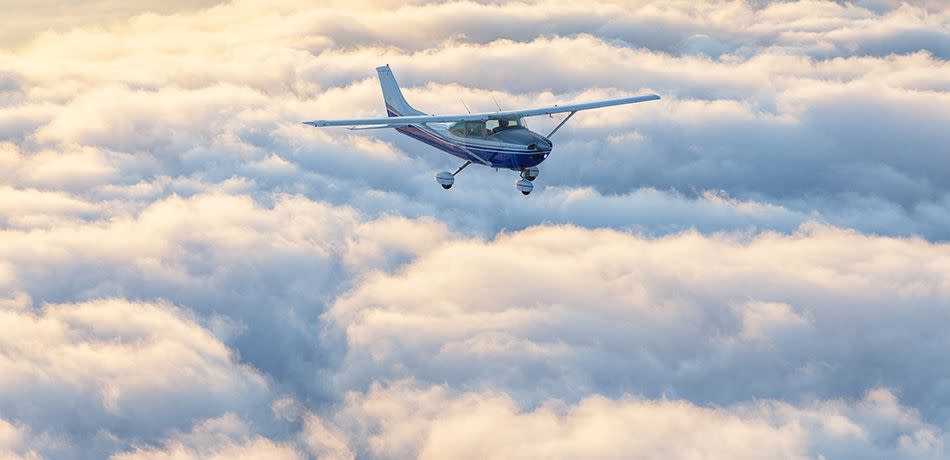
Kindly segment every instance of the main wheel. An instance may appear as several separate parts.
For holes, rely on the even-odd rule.
[[[454,183],[454,176],[451,172],[443,171],[435,174],[435,178],[438,183],[445,189],[450,189]]]

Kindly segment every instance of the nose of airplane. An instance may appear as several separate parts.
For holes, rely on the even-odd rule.
[[[538,135],[537,145],[540,150],[545,150],[549,151],[553,148],[553,144],[549,139],[542,136]]]
[[[549,140],[543,139],[539,139],[534,142],[528,145],[529,150],[537,151],[543,153],[549,153],[552,149],[553,145]]]

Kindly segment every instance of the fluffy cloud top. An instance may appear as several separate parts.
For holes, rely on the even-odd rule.
[[[881,385],[891,388],[932,420],[943,420],[947,409],[927,402],[947,398],[943,382],[950,378],[950,370],[932,366],[950,345],[942,332],[949,326],[950,284],[946,278],[950,248],[918,240],[869,237],[827,227],[807,227],[794,234],[704,236],[693,232],[652,239],[611,231],[547,226],[502,236],[491,242],[459,241],[443,245],[393,274],[376,274],[339,300],[327,314],[346,329],[350,348],[341,376],[345,382],[408,377],[465,388],[506,389],[521,400],[539,402],[548,397],[573,400],[591,392],[618,396],[627,393],[684,398],[701,403],[732,403],[752,396],[796,400],[803,395],[856,397]]]
[[[166,459],[170,460],[199,459],[221,460],[239,458],[253,459],[298,460],[307,458],[291,444],[276,442],[258,435],[253,435],[247,424],[232,413],[228,413],[218,418],[209,419],[196,424],[189,432],[177,434],[173,437],[164,440],[160,447],[138,447],[133,450],[112,455],[109,460],[150,460]]]
[[[447,455],[462,458],[723,458],[746,459],[771,458],[942,458],[945,440],[936,428],[921,421],[913,410],[900,405],[892,393],[876,388],[852,403],[838,400],[816,402],[803,406],[765,400],[728,407],[704,408],[683,401],[649,400],[628,396],[614,400],[594,395],[570,405],[554,399],[527,411],[506,395],[489,392],[454,394],[441,385],[419,389],[407,382],[400,382],[388,387],[375,386],[366,393],[349,394],[346,405],[333,419],[357,433],[351,441],[368,455],[384,458],[443,458]]]
[[[269,389],[265,378],[252,368],[236,362],[231,351],[210,332],[170,305],[137,303],[113,298],[77,304],[46,305],[39,314],[33,312],[27,297],[19,296],[0,310],[0,322],[5,332],[0,340],[0,391],[4,395],[0,407],[3,414],[32,424],[36,430],[54,439],[72,431],[77,438],[45,443],[50,448],[108,449],[121,445],[123,439],[152,438],[190,418],[208,417],[228,407],[250,409],[266,401]]]

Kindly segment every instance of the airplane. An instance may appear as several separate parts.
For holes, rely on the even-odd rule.
[[[580,111],[612,106],[650,101],[661,99],[658,95],[652,94],[578,104],[573,104],[532,109],[473,114],[439,116],[426,114],[412,107],[405,99],[388,64],[376,68],[388,114],[387,118],[381,118],[307,121],[303,123],[315,127],[348,126],[352,130],[393,128],[398,132],[437,148],[465,161],[454,172],[442,171],[435,174],[435,180],[446,190],[453,186],[455,176],[472,163],[498,169],[509,169],[520,173],[521,178],[515,182],[515,187],[526,196],[534,189],[532,182],[540,175],[538,165],[547,159],[554,147],[550,139],[575,113]],[[527,129],[524,117],[569,113],[554,129],[545,136]]]

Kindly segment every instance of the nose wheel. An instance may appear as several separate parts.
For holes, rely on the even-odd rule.
[[[522,169],[520,174],[522,178],[531,181],[535,180],[539,174],[539,168],[535,166]]]
[[[533,185],[532,182],[524,178],[521,178],[515,182],[515,187],[524,195],[529,195],[533,189]]]

